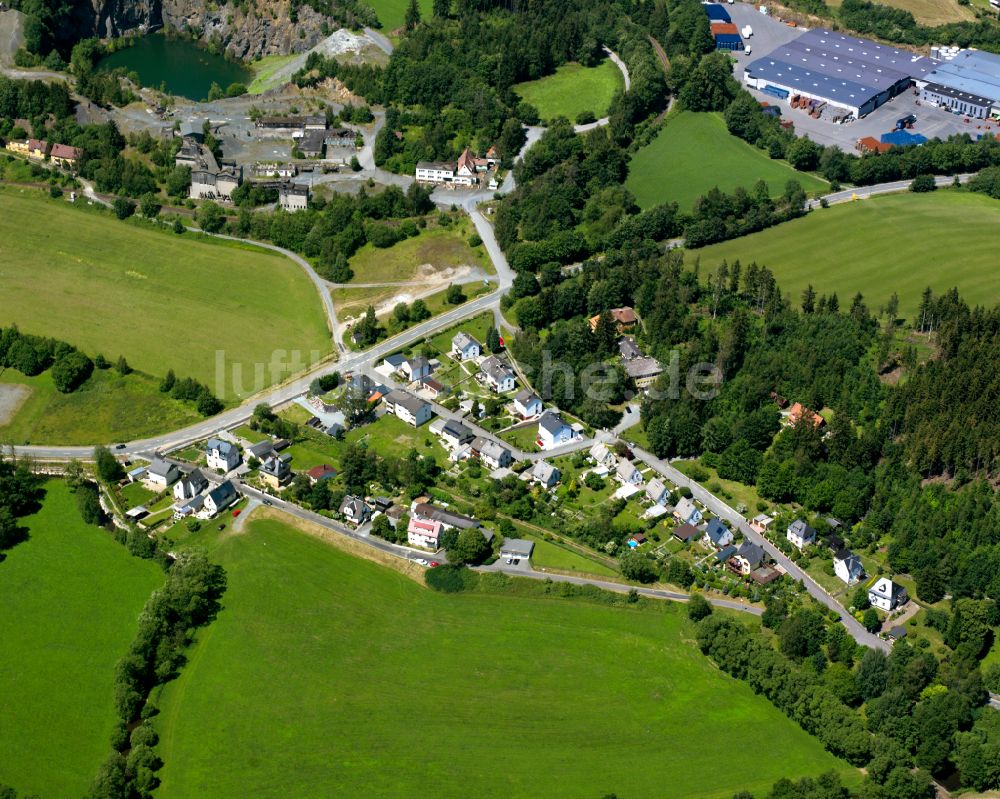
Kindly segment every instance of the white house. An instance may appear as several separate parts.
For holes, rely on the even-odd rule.
[[[207,467],[213,469],[218,470],[224,473],[231,471],[239,465],[241,458],[238,448],[232,443],[213,438],[207,442],[206,453]]]
[[[559,414],[555,412],[548,412],[541,415],[538,425],[538,438],[536,443],[543,449],[550,449],[571,440],[573,436],[573,429],[565,423]]]
[[[453,181],[455,177],[455,165],[447,162],[431,162],[423,161],[417,163],[415,176],[417,182],[436,183],[449,183]]]
[[[483,361],[480,367],[482,373],[488,386],[498,393],[503,393],[511,391],[515,388],[515,377],[512,371],[501,361],[495,356],[491,356]]]
[[[540,398],[529,389],[521,389],[515,396],[514,401],[514,407],[517,414],[523,419],[533,418],[541,414],[543,409],[543,404]]]
[[[474,454],[478,455],[481,462],[491,469],[505,468],[513,462],[512,452],[498,442],[482,437],[477,437],[472,440],[471,448]]]
[[[703,518],[702,512],[697,508],[691,499],[687,498],[682,498],[676,505],[673,515],[680,523],[688,523],[695,525],[701,522]]]
[[[439,541],[442,530],[442,525],[439,521],[422,519],[411,517],[407,529],[407,541],[412,546],[428,548],[436,550],[439,546]]]
[[[559,469],[543,460],[539,460],[535,464],[528,475],[531,481],[539,484],[548,489],[553,487],[558,483],[561,478],[561,473]]]
[[[153,487],[165,489],[177,481],[180,477],[180,473],[177,467],[173,464],[161,459],[155,459],[147,466],[145,480]]]
[[[534,546],[534,542],[524,539],[506,538],[500,548],[500,558],[510,561],[515,560],[530,559]]]
[[[623,484],[638,486],[643,482],[641,473],[630,461],[623,459],[617,463],[616,474]]]
[[[211,491],[206,494],[202,510],[198,515],[203,518],[210,518],[229,507],[237,501],[239,496],[232,482],[227,480]]]
[[[400,366],[400,370],[412,381],[418,381],[430,376],[432,370],[429,360],[424,356],[420,355],[412,358],[404,360]]]
[[[347,495],[341,504],[339,511],[344,520],[356,526],[360,526],[370,518],[371,512],[369,508],[362,498],[355,496]]]
[[[174,498],[179,501],[190,500],[205,490],[208,486],[208,481],[199,469],[195,469],[187,475],[174,484],[173,491]]]
[[[765,553],[762,547],[749,541],[745,541],[734,554],[733,559],[739,570],[744,575],[748,575],[755,569],[760,566],[764,559]]]
[[[813,544],[816,539],[816,531],[811,527],[802,519],[796,519],[787,529],[786,536],[788,541],[801,550],[806,546]]]
[[[873,606],[885,611],[891,611],[907,602],[908,598],[906,590],[901,586],[894,583],[891,579],[882,577],[868,590],[868,599]]]
[[[857,555],[846,550],[842,550],[834,554],[834,567],[835,575],[844,582],[849,585],[853,584],[863,578],[865,575],[864,567]]]
[[[457,360],[470,360],[479,357],[482,348],[478,341],[473,337],[463,331],[456,333],[452,340],[450,353],[453,358]]]
[[[616,465],[617,459],[614,453],[602,442],[597,442],[589,449],[589,455],[598,465],[603,466],[609,469]]]
[[[393,390],[384,399],[384,404],[387,410],[412,426],[417,427],[430,420],[433,415],[433,411],[429,403],[401,390]]]
[[[435,431],[432,426],[432,431],[440,436],[442,444],[446,449],[454,450],[473,441],[475,435],[472,430],[460,422],[451,420],[439,420],[434,423],[445,422]]]
[[[654,504],[665,505],[670,492],[660,478],[655,478],[650,480],[646,487],[646,495]]]
[[[472,156],[469,148],[466,148],[457,161],[454,178],[455,185],[470,186],[479,181],[476,175],[476,167],[475,160]]]

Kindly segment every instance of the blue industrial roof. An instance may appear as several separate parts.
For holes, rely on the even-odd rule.
[[[962,51],[950,61],[943,62],[933,71],[926,76],[928,80],[962,92],[995,101],[1000,100],[1000,56],[976,50]]]
[[[731,43],[742,43],[742,39],[740,35],[736,34],[716,34],[714,38],[716,42]]]
[[[705,4],[705,10],[710,20],[715,21],[719,21],[728,23],[731,22],[731,18],[727,10],[722,5],[716,4]]]
[[[906,78],[920,78],[938,66],[938,61],[903,50],[820,28],[808,32],[749,64],[745,70],[751,78],[762,79],[827,98],[836,102],[857,107]]]
[[[914,134],[904,130],[900,130],[882,134],[880,142],[898,146],[916,145],[925,143],[928,139],[924,136],[919,134]]]

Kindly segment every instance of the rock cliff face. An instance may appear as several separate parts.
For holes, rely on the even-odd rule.
[[[76,7],[73,23],[76,27],[76,38],[93,35],[108,38],[134,33],[146,33],[162,28],[179,31],[194,30],[204,42],[218,42],[236,58],[249,59],[265,55],[305,52],[324,38],[322,31],[326,18],[307,6],[299,7],[293,23],[290,0],[251,0],[244,8],[210,0],[83,0]]]

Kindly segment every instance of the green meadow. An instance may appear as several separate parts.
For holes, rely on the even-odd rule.
[[[750,689],[719,672],[696,648],[693,629],[680,605],[628,610],[557,598],[434,593],[395,571],[358,559],[273,520],[250,520],[243,532],[201,542],[229,576],[224,610],[195,645],[183,673],[156,696],[159,752],[165,763],[157,799],[365,796],[394,797],[584,797],[616,792],[619,796],[728,799],[741,787],[763,793],[778,779],[830,771],[857,774]]]
[[[828,187],[825,181],[806,173],[799,172],[786,162],[773,160],[761,151],[729,133],[721,114],[683,111],[670,114],[655,139],[631,158],[626,186],[634,195],[638,204],[645,209],[668,202],[677,202],[683,212],[691,210],[695,200],[714,187],[729,193],[740,185],[748,189],[759,180],[765,180],[774,195],[781,194],[788,180],[797,180],[808,194]]]
[[[0,566],[0,652],[0,784],[9,784],[21,793],[47,799],[83,796],[110,749],[110,736],[116,720],[114,705],[114,668],[136,633],[137,617],[152,592],[162,584],[162,572],[153,562],[135,559],[105,531],[82,523],[71,492],[62,481],[48,482],[42,511],[24,520],[31,538],[10,550]]]
[[[562,116],[573,122],[581,112],[589,111],[599,118],[605,115],[616,91],[624,88],[623,76],[615,64],[609,59],[605,59],[594,67],[585,67],[578,63],[569,63],[558,68],[554,74],[535,80],[517,84],[512,88],[522,99],[536,108],[542,120],[546,122]]]

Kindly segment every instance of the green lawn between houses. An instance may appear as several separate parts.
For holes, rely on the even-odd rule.
[[[763,793],[777,779],[837,770],[854,782],[858,773],[823,750],[820,744],[746,686],[720,673],[695,648],[692,628],[679,604],[658,610],[621,610],[574,601],[508,596],[434,594],[395,572],[351,556],[270,520],[250,521],[246,532],[217,542],[202,538],[212,558],[226,567],[229,582],[222,613],[195,645],[180,676],[156,697],[163,769],[157,799],[299,796],[580,797],[616,792],[619,796],[728,799],[741,787]]]
[[[624,88],[623,76],[615,64],[609,59],[605,59],[594,67],[585,67],[578,63],[568,63],[558,68],[555,73],[539,79],[514,85],[512,90],[525,101],[535,107],[544,123],[548,122],[562,115],[572,122],[582,112],[589,111],[599,118],[605,116],[615,93]]]
[[[24,793],[48,799],[83,796],[110,749],[110,736],[116,720],[114,705],[114,668],[135,635],[139,613],[152,592],[162,584],[162,572],[154,563],[134,558],[106,532],[82,523],[70,490],[60,481],[48,482],[42,511],[24,520],[31,537],[8,552],[0,567],[0,691],[3,709],[0,715],[0,781]]]
[[[745,265],[753,261],[773,271],[783,293],[798,307],[803,290],[811,283],[818,294],[837,292],[843,309],[849,306],[854,293],[861,292],[874,311],[896,291],[900,299],[899,317],[914,318],[924,288],[930,286],[937,295],[955,286],[969,303],[990,307],[1000,301],[1000,271],[996,270],[997,230],[1000,225],[1000,202],[979,194],[948,190],[924,194],[903,193],[847,203],[816,211],[803,218],[749,236],[694,251],[701,259],[702,269],[714,270],[723,259],[739,259]]]
[[[631,159],[626,185],[643,209],[670,202],[677,202],[682,211],[690,211],[696,199],[714,187],[729,193],[740,185],[749,190],[758,180],[765,179],[773,195],[781,194],[788,180],[797,180],[806,192],[812,193],[829,187],[827,183],[809,174],[796,171],[787,162],[772,160],[763,152],[730,134],[720,114],[683,111],[670,114],[654,140],[636,153]]]
[[[3,301],[0,305],[0,326],[15,323],[25,332],[63,339],[92,355],[100,351],[112,361],[123,354],[134,368],[160,377],[168,370],[206,382],[223,400],[235,398],[231,366],[226,369],[224,386],[215,385],[220,351],[226,365],[242,364],[242,397],[252,393],[255,364],[269,365],[275,350],[298,351],[302,360],[328,355],[332,348],[323,309],[313,284],[298,265],[278,254],[188,234],[180,236],[132,222],[123,223],[104,213],[44,197],[41,193],[4,187],[0,192],[0,239],[3,243]],[[269,368],[262,369],[266,384],[272,382]]]

